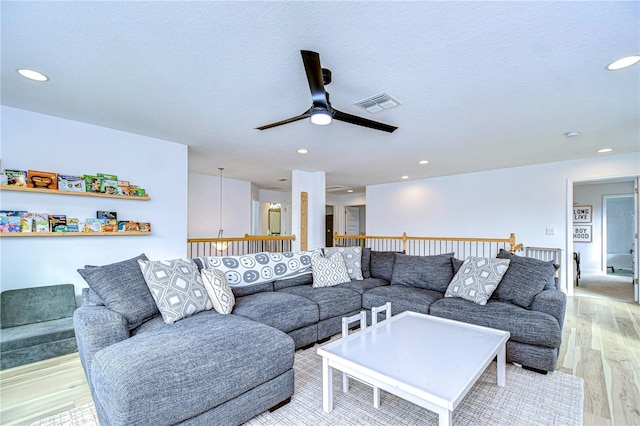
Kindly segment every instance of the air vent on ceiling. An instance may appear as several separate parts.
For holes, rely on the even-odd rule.
[[[332,186],[328,186],[325,188],[326,192],[332,192],[345,191],[350,189],[352,188],[341,185],[330,185]]]
[[[398,100],[389,95],[385,93],[381,93],[361,100],[354,103],[358,106],[364,109],[371,113],[376,113],[388,109],[396,107],[401,104]]]

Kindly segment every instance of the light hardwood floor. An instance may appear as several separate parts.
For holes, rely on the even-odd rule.
[[[557,370],[584,378],[585,389],[584,414],[584,424],[589,426],[620,425],[640,425],[640,306],[632,303],[586,297],[568,297],[563,339]],[[92,402],[77,353],[11,369],[0,372],[0,425],[30,425],[33,421]]]

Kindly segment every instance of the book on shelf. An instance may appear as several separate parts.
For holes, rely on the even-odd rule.
[[[49,232],[49,215],[46,213],[33,213],[33,229],[35,233],[44,232]]]
[[[22,187],[27,186],[27,171],[17,170],[13,170],[5,169],[3,173],[6,177],[6,185],[13,186],[20,186]]]
[[[31,188],[46,189],[58,189],[57,172],[51,172],[35,170],[28,170],[27,177],[27,187]]]
[[[22,215],[26,213],[26,211],[22,211],[0,210],[0,232],[13,233],[17,233],[21,232],[21,225]]]
[[[85,225],[84,232],[104,232],[105,220],[103,219],[91,218],[87,218],[85,222]]]
[[[118,232],[118,227],[117,212],[97,211],[96,216],[99,219],[103,219],[105,223],[104,228],[104,232]]]
[[[100,177],[92,175],[83,175],[83,177],[85,181],[85,188],[86,192],[90,192],[99,193],[101,192],[101,183],[102,179]]]
[[[118,224],[118,230],[119,232],[123,232],[140,231],[140,226],[138,222],[130,221],[119,221]]]
[[[67,224],[68,232],[78,232],[80,231],[78,218],[69,218],[68,216],[67,220]]]
[[[49,215],[48,220],[49,218],[49,232],[67,232],[68,230],[66,220],[66,215]]]
[[[117,180],[118,191],[119,195],[123,195],[128,196],[130,195],[130,185],[129,181],[119,180]]]
[[[119,195],[119,188],[117,182],[119,181],[115,180],[112,180],[104,178],[101,181],[101,192],[108,194],[115,195]]]
[[[86,192],[86,185],[85,180],[83,176],[69,175],[58,175],[58,189],[62,191]]]
[[[101,173],[97,173],[97,175],[99,178],[111,180],[117,181],[118,180],[118,176],[117,175]]]
[[[139,230],[142,232],[151,232],[151,224],[148,222],[139,222]]]

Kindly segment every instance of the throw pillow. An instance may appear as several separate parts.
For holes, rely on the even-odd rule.
[[[131,259],[111,264],[100,266],[90,266],[77,270],[90,287],[97,295],[107,308],[120,314],[126,319],[130,331],[137,327],[147,320],[158,314],[158,309],[138,265],[138,260],[147,260],[146,255],[142,254]]]
[[[356,280],[363,280],[361,261],[362,257],[362,249],[359,247],[331,247],[324,249],[324,256],[329,257],[336,253],[340,253],[344,260],[347,268],[347,272],[350,278]]]
[[[509,302],[528,309],[534,299],[543,289],[555,287],[555,268],[553,262],[547,262],[532,258],[517,256],[505,251],[501,251],[497,257],[510,259],[510,265],[494,294],[499,300]]]
[[[470,256],[464,262],[450,283],[445,293],[445,297],[459,297],[473,302],[480,305],[485,305],[493,292],[497,287],[509,266],[510,260],[504,259],[477,257]]]
[[[165,323],[170,324],[204,310],[212,309],[213,305],[208,296],[197,267],[194,262],[188,259],[175,259],[163,261],[154,261],[138,260],[139,267]]]
[[[208,295],[213,305],[213,307],[218,313],[225,314],[231,314],[235,301],[234,295],[225,277],[224,272],[216,269],[206,269],[201,271],[202,280]]]
[[[552,289],[557,291],[559,285],[559,281],[558,277],[554,275],[554,281],[546,280],[544,290]],[[515,256],[520,257],[504,249],[501,249],[496,257],[506,259],[511,259]],[[559,271],[560,265],[555,263],[552,261],[546,261],[546,263],[551,264],[555,271]],[[522,257],[525,259],[533,259],[534,263],[535,263],[537,259],[530,258],[526,257]],[[545,262],[544,260],[540,262]]]
[[[399,254],[395,254],[395,262],[391,281],[391,285],[402,285],[436,291],[441,293],[445,292],[454,275],[452,261],[453,253],[428,256],[418,256]]]
[[[345,262],[340,253],[334,253],[331,257],[327,258],[319,257],[312,257],[312,267],[313,283],[312,287],[316,288],[332,286],[350,281]]]
[[[362,274],[364,279],[372,278],[371,277],[370,265],[371,263],[371,249],[369,248],[363,248],[362,251],[361,262]]]

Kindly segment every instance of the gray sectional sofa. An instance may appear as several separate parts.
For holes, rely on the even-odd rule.
[[[74,319],[78,348],[100,420],[102,425],[171,424],[240,424],[262,412],[288,402],[293,394],[293,359],[295,349],[307,347],[341,332],[341,317],[390,302],[393,314],[409,310],[506,330],[512,334],[507,346],[507,360],[541,372],[554,371],[560,345],[566,300],[565,295],[556,288],[555,270],[552,264],[501,252],[498,257],[510,259],[511,264],[493,295],[484,306],[458,297],[444,297],[448,285],[463,262],[450,255],[414,256],[363,249],[361,255],[362,279],[319,288],[313,287],[312,273],[232,288],[236,303],[230,316],[207,310],[166,325],[157,311],[153,312],[140,281],[144,282],[134,259],[95,269],[80,270],[90,286],[83,294],[84,305],[75,311]],[[198,268],[208,267],[208,258],[195,258]],[[118,286],[108,284],[115,279]]]

